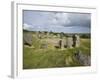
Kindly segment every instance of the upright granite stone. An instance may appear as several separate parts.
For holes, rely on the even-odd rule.
[[[59,40],[59,48],[63,47],[62,46],[62,40]]]
[[[91,64],[91,57],[87,55],[83,54],[80,50],[76,52],[75,53],[75,57],[79,62],[81,64],[85,66],[90,66]]]
[[[78,35],[76,35],[77,40],[76,41],[76,47],[79,47],[80,45],[80,36]]]
[[[67,41],[64,37],[63,42],[63,48],[67,48]]]
[[[79,35],[75,34],[72,36],[73,40],[73,45],[71,46],[75,47],[79,47],[80,45],[80,39]]]
[[[64,44],[65,46],[64,40],[63,38],[62,40],[61,49],[64,49]]]
[[[67,46],[68,48],[72,48],[73,42],[73,41],[72,37],[68,37],[67,40]]]
[[[72,43],[73,48],[74,47],[76,47],[76,42],[77,38],[75,34],[72,36],[73,45]]]
[[[24,33],[23,36],[23,42],[26,46],[27,45],[31,46],[32,44],[32,39],[33,37],[31,33]]]

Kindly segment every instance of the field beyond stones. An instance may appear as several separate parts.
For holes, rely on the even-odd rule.
[[[80,46],[78,47],[74,47],[70,48],[65,46],[64,48],[59,48],[58,43],[56,43],[60,40],[61,40],[65,41],[68,37],[69,35],[73,35],[72,34],[56,33],[51,32],[48,36],[46,31],[46,34],[43,34],[41,33],[42,36],[41,37],[38,33],[32,32],[23,31],[23,34],[31,33],[29,34],[33,36],[32,37],[28,37],[28,38],[32,38],[32,39],[28,45],[28,43],[26,44],[23,43],[23,69],[28,69],[45,68],[50,68],[65,67],[69,67],[86,66],[90,66],[90,64],[88,65],[84,65],[87,64],[87,61],[84,60],[88,59],[88,63],[90,61],[91,51],[90,52],[91,48],[91,43],[90,34],[78,34],[80,37]],[[76,53],[80,53],[78,55],[78,57]],[[57,45],[57,47],[54,46]]]

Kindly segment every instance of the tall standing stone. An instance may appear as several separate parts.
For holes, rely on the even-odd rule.
[[[76,41],[76,47],[79,47],[80,45],[80,36],[78,35],[76,35],[77,40]]]
[[[65,49],[64,48],[65,43],[64,45],[64,39],[62,39],[61,49]]]
[[[32,38],[33,38],[32,34],[27,32],[28,33],[24,33],[23,36],[23,40],[24,44],[31,46],[32,44]]]
[[[59,48],[63,47],[62,46],[62,40],[59,40]]]
[[[75,34],[72,36],[73,40],[73,45],[71,46],[75,47],[79,47],[80,43],[80,39],[79,35]]]
[[[67,46],[68,48],[72,48],[73,42],[73,41],[72,37],[68,37],[67,40]]]
[[[73,42],[72,46],[75,47],[76,47],[76,42],[77,38],[75,34],[71,37],[73,38]]]

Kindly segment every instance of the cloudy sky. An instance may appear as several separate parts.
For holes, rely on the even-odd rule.
[[[57,32],[72,33],[90,33],[91,23],[91,14],[87,13],[75,13],[71,12],[73,13],[58,12],[51,12],[41,11],[37,11],[31,10],[33,11],[29,10],[24,10],[23,13],[23,29],[34,31],[50,31]]]

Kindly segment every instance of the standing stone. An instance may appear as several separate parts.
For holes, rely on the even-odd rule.
[[[75,47],[76,47],[76,42],[77,38],[75,34],[71,37],[73,38],[73,42],[72,46]]]
[[[76,47],[79,47],[80,45],[80,36],[78,35],[76,35],[77,40],[76,41]]]
[[[32,44],[32,39],[33,37],[31,33],[24,33],[23,36],[23,41],[25,45],[27,45],[31,46]]]
[[[39,31],[37,31],[36,34],[39,39],[41,39],[41,32]]]
[[[67,48],[67,44],[66,39],[65,37],[63,40],[63,48]]]
[[[71,46],[75,47],[79,47],[80,43],[80,39],[79,35],[74,34],[72,37],[73,39],[73,45]]]
[[[61,49],[65,49],[64,48],[65,43],[64,45],[64,39],[62,39]]]
[[[75,57],[79,62],[81,64],[85,66],[90,66],[91,64],[91,57],[87,55],[83,54],[80,50],[76,52],[75,53]]]
[[[62,40],[59,40],[59,46],[61,49],[62,45]]]
[[[73,41],[72,37],[68,37],[67,40],[67,46],[68,48],[72,48],[73,42]]]

